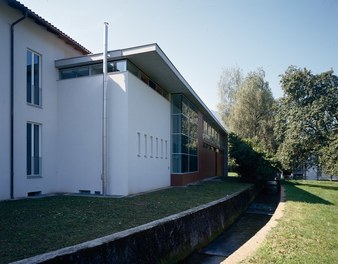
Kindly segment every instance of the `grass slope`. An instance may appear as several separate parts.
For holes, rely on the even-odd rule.
[[[116,199],[112,198],[101,198],[77,196],[61,196],[0,202],[0,263],[4,263],[25,258],[107,235],[156,220],[224,197],[224,196],[241,190],[249,185],[225,178],[220,181],[212,181],[186,187],[171,188],[141,195]]]
[[[304,181],[291,181],[284,184],[286,192],[286,208],[283,216],[276,228],[273,229],[261,247],[254,256],[244,261],[244,263],[338,263],[338,182]]]

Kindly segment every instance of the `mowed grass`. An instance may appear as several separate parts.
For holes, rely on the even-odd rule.
[[[0,263],[4,263],[25,258],[64,247],[76,244],[144,224],[224,197],[229,194],[242,190],[249,185],[227,178],[222,178],[217,181],[210,181],[186,187],[171,188],[131,197],[119,198],[104,198],[77,196],[60,196],[0,202]]]
[[[304,181],[291,181],[284,184],[286,192],[286,208],[283,216],[276,227],[269,234],[266,240],[254,256],[244,261],[244,263],[334,263],[338,263],[338,182]]]
[[[228,177],[238,177],[238,173],[234,172],[228,172]]]

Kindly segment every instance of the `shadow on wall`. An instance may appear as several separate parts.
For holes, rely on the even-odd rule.
[[[333,205],[332,203],[315,195],[304,190],[299,187],[301,186],[307,186],[316,188],[320,188],[337,190],[338,188],[338,187],[332,186],[320,186],[315,184],[311,184],[305,183],[300,184],[296,182],[287,182],[289,181],[283,183],[288,186],[288,190],[287,199],[288,201],[301,202],[316,204]]]

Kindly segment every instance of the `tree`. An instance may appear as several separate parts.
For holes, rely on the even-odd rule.
[[[246,139],[247,140],[242,139],[234,133],[229,133],[229,154],[230,158],[236,162],[236,170],[241,178],[245,181],[254,182],[258,180],[263,180],[275,178],[278,170],[278,162],[267,152],[261,146],[257,141]]]
[[[236,67],[229,68],[225,68],[221,74],[220,79],[218,83],[218,91],[220,99],[218,106],[218,110],[226,127],[229,128],[229,122],[230,110],[235,102],[235,95],[237,91],[242,83],[244,79],[242,69],[236,66]]]
[[[301,69],[291,65],[281,77],[281,85],[285,95],[279,100],[275,117],[275,133],[279,146],[277,154],[280,161],[286,169],[293,169],[298,166],[304,164],[313,165],[314,162],[323,167],[329,174],[337,173],[338,160],[337,156],[338,136],[338,77],[334,75],[332,70],[319,74],[313,74],[305,68]]]
[[[235,102],[231,108],[229,120],[229,129],[241,137],[249,139],[258,139],[267,149],[272,150],[274,146],[273,123],[274,119],[273,114],[274,99],[268,83],[264,80],[265,76],[265,72],[261,69],[258,69],[257,71],[249,73],[235,95]]]
[[[220,113],[225,124],[228,129],[243,138],[259,140],[267,149],[273,151],[275,147],[273,129],[274,121],[273,112],[274,100],[268,83],[264,80],[265,76],[265,72],[261,69],[249,73],[244,79],[242,76],[242,71],[236,67],[230,70],[225,70],[221,76],[219,84],[219,89],[221,101],[219,104]]]

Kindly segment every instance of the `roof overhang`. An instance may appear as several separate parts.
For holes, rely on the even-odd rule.
[[[108,52],[108,61],[111,60],[127,59],[133,63],[153,80],[170,93],[179,93],[185,95],[198,109],[208,120],[213,125],[222,131],[227,133],[226,129],[223,126],[212,113],[200,98],[167,57],[157,44],[150,44],[147,45]],[[94,64],[102,61],[103,57],[102,53],[96,54],[54,61],[57,68],[66,68],[78,65]]]

